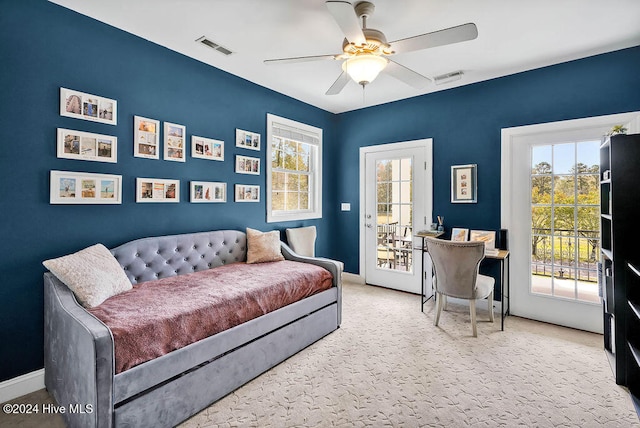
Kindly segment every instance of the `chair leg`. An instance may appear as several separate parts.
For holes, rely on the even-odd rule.
[[[443,301],[443,308],[442,308],[445,312],[447,309],[447,297],[446,295],[442,295]]]
[[[477,337],[476,316],[476,304],[475,306],[476,301],[474,299],[470,300],[470,312],[472,328],[473,337]]]
[[[488,297],[488,306],[489,312],[490,322],[494,322],[494,318],[493,299],[493,290]]]
[[[438,326],[439,320],[441,313],[443,304],[442,303],[443,298],[446,297],[442,294],[437,292],[435,293],[436,301],[436,314],[434,320],[434,326]]]

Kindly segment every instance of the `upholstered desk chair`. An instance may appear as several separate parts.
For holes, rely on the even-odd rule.
[[[477,241],[461,242],[444,240],[426,237],[425,242],[427,250],[432,260],[434,273],[434,284],[437,306],[434,325],[438,325],[440,315],[446,300],[446,296],[463,299],[468,299],[470,303],[470,312],[473,336],[477,338],[476,315],[476,309],[475,305],[476,299],[482,299],[487,298],[490,317],[490,321],[494,322],[493,306],[494,278],[478,274],[480,261],[484,258],[484,243]]]
[[[309,227],[287,228],[286,231],[287,240],[290,247],[298,254],[304,256],[311,257],[315,257],[315,243],[317,235],[315,226],[307,226]]]

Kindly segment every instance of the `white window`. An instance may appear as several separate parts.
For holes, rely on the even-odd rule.
[[[309,219],[322,217],[321,191],[322,185],[322,129],[311,126],[273,115],[267,114],[267,173],[267,222],[276,222]]]

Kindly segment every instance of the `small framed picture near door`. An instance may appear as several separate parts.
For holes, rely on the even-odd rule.
[[[451,167],[451,203],[477,203],[477,164],[469,164],[467,165],[455,165]]]

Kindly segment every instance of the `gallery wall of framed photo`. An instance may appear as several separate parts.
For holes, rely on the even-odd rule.
[[[133,127],[131,135],[132,151],[118,151],[118,136],[57,127],[56,154],[57,158],[118,164],[118,157],[132,153],[132,157],[154,161],[187,162],[188,151],[192,160],[225,161],[225,140],[191,134],[191,145],[187,145],[188,137],[186,125],[140,115],[133,115]],[[123,183],[129,178],[120,174],[105,174],[90,172],[50,170],[50,204],[121,204],[128,199],[122,192]],[[62,87],[60,91],[60,116],[117,126],[118,101],[114,99]],[[227,190],[234,192],[233,202],[260,202],[261,183],[235,183],[229,188],[226,181],[210,181],[216,176],[215,171],[223,168],[211,163],[211,173],[199,180],[188,180],[189,203],[227,203]],[[181,177],[145,178],[135,176],[135,203],[180,203]],[[233,172],[239,175],[261,176],[261,158],[256,156],[261,150],[261,134],[235,127],[235,146],[239,151],[234,158]]]

